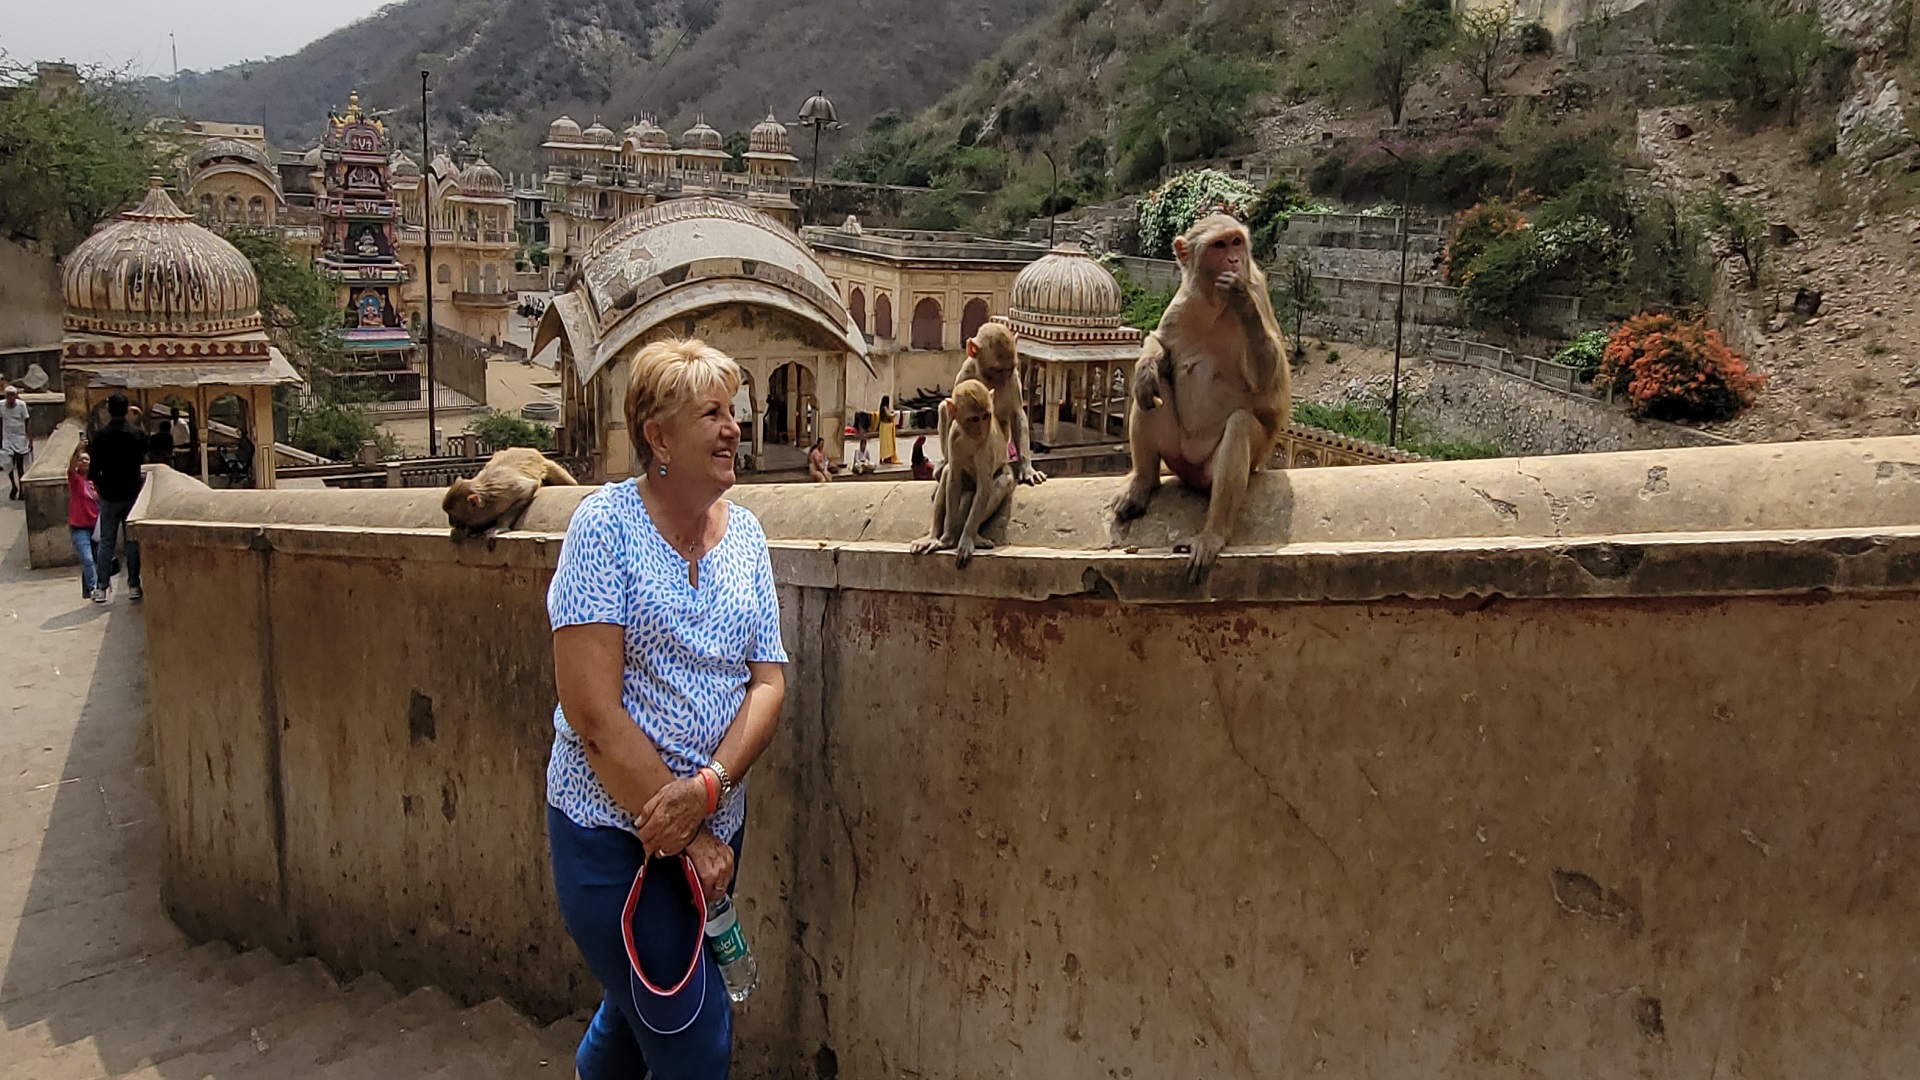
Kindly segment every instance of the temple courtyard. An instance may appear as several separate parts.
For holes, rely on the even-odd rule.
[[[568,1077],[581,1025],[569,1019],[542,1030],[496,999],[468,1008],[437,990],[397,988],[376,974],[342,982],[312,958],[288,964],[264,950],[238,951],[225,943],[193,944],[168,919],[161,902],[161,828],[147,710],[145,621],[140,607],[119,595],[106,607],[83,601],[75,570],[27,571],[22,503],[0,503],[0,652],[7,667],[9,692],[0,708],[0,1080],[241,1080],[289,1077],[348,1080],[400,1077]]]

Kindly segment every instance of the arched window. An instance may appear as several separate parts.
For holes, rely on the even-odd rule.
[[[894,333],[892,305],[888,294],[877,294],[874,307],[874,337],[881,339],[893,339]]]
[[[438,267],[437,274],[437,279],[440,284],[451,284],[453,281],[453,272],[450,264],[442,264]]]
[[[910,348],[918,350],[939,350],[943,348],[943,310],[938,300],[929,297],[921,299],[915,306],[912,319]]]
[[[480,292],[480,272],[478,267],[472,264],[468,264],[465,269],[465,292]]]
[[[488,293],[500,292],[498,268],[496,264],[489,263],[484,265],[484,291]]]
[[[850,291],[849,310],[856,327],[863,333],[867,330],[866,298],[862,288],[854,286]]]
[[[961,333],[962,342],[971,339],[975,334],[989,319],[988,302],[983,298],[975,297],[967,302],[963,310]]]
[[[265,219],[264,202],[260,196],[255,196],[250,199],[248,206],[248,219],[250,224],[263,224]]]

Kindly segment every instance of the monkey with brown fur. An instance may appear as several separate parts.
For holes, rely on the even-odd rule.
[[[473,479],[457,478],[447,490],[443,503],[455,539],[514,528],[540,488],[547,485],[574,485],[578,483],[567,470],[537,450],[529,448],[508,448],[496,452]]]
[[[1196,583],[1207,574],[1230,538],[1253,473],[1265,468],[1292,412],[1290,378],[1264,275],[1251,256],[1248,229],[1224,213],[1206,216],[1173,243],[1183,278],[1156,331],[1148,336],[1135,372],[1130,417],[1132,468],[1127,489],[1113,509],[1121,523],[1142,516],[1159,485],[1162,462],[1190,488],[1211,493],[1205,527],[1191,542],[1188,577]]]
[[[910,546],[915,554],[956,549],[956,566],[965,568],[976,549],[991,550],[995,545],[978,533],[983,524],[1006,503],[1017,485],[1007,459],[1008,432],[996,416],[993,396],[983,381],[969,378],[956,384],[952,397],[942,405],[942,417],[952,416],[942,437],[949,456],[934,490],[932,526],[928,534]]]
[[[1014,475],[1020,484],[1038,484],[1045,481],[1046,476],[1033,466],[1029,419],[1026,412],[1023,384],[1018,371],[1016,338],[1005,325],[990,322],[983,325],[966,344],[967,359],[955,376],[956,384],[971,379],[979,380],[991,393],[995,422],[1011,434],[1015,446]],[[947,443],[948,418],[943,410],[940,420],[943,456],[951,458],[952,452]]]

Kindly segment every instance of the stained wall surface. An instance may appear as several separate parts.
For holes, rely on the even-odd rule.
[[[1920,864],[1904,852],[1920,821],[1911,641],[1920,601],[1920,439],[1317,470],[1261,478],[1245,536],[1204,588],[1186,587],[1170,543],[1198,524],[1199,500],[1173,489],[1134,532],[1110,535],[1097,510],[1119,479],[1062,480],[1020,494],[1002,546],[967,569],[904,553],[927,489],[912,483],[739,488],[773,538],[791,683],[782,733],[752,777],[742,905],[763,985],[739,1016],[741,1076],[1101,1077],[1306,1075],[1883,1077],[1920,1071],[1912,1003]],[[542,591],[577,492],[543,493],[521,534],[456,546],[434,524],[434,492],[213,492],[164,474],[142,505],[157,765],[166,791],[168,907],[192,934],[250,942],[555,1014],[596,997],[554,911],[540,816],[552,690]]]

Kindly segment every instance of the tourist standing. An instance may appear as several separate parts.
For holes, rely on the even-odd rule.
[[[0,452],[6,455],[11,500],[23,499],[22,485],[31,452],[30,427],[30,408],[20,397],[16,386],[9,383],[0,394]]]
[[[109,593],[119,565],[114,551],[145,480],[141,465],[148,451],[148,436],[129,420],[130,405],[126,396],[116,393],[108,398],[109,423],[92,437],[89,448],[91,463],[88,473],[99,498],[99,543],[95,552],[96,580],[104,595]],[[141,600],[142,594],[139,544],[129,538],[124,541],[130,599]]]
[[[741,848],[745,810],[742,780],[774,735],[785,687],[779,613],[766,539],[754,515],[722,497],[732,485],[740,428],[729,407],[742,378],[733,360],[698,341],[649,344],[634,361],[624,411],[640,474],[634,481],[607,485],[582,500],[570,523],[548,594],[559,705],[547,778],[548,824],[554,881],[564,922],[605,993],[574,1058],[579,1080],[725,1080],[733,1036],[727,975],[701,940],[706,908],[728,901]]]
[[[107,596],[97,577],[94,553],[95,535],[99,515],[97,495],[87,475],[90,460],[87,448],[83,445],[76,449],[70,461],[67,476],[69,495],[69,517],[70,538],[81,568],[82,596],[96,603],[106,603]]]
[[[900,464],[897,455],[897,426],[890,396],[883,397],[878,420],[879,448],[879,460],[880,464],[895,465]]]

